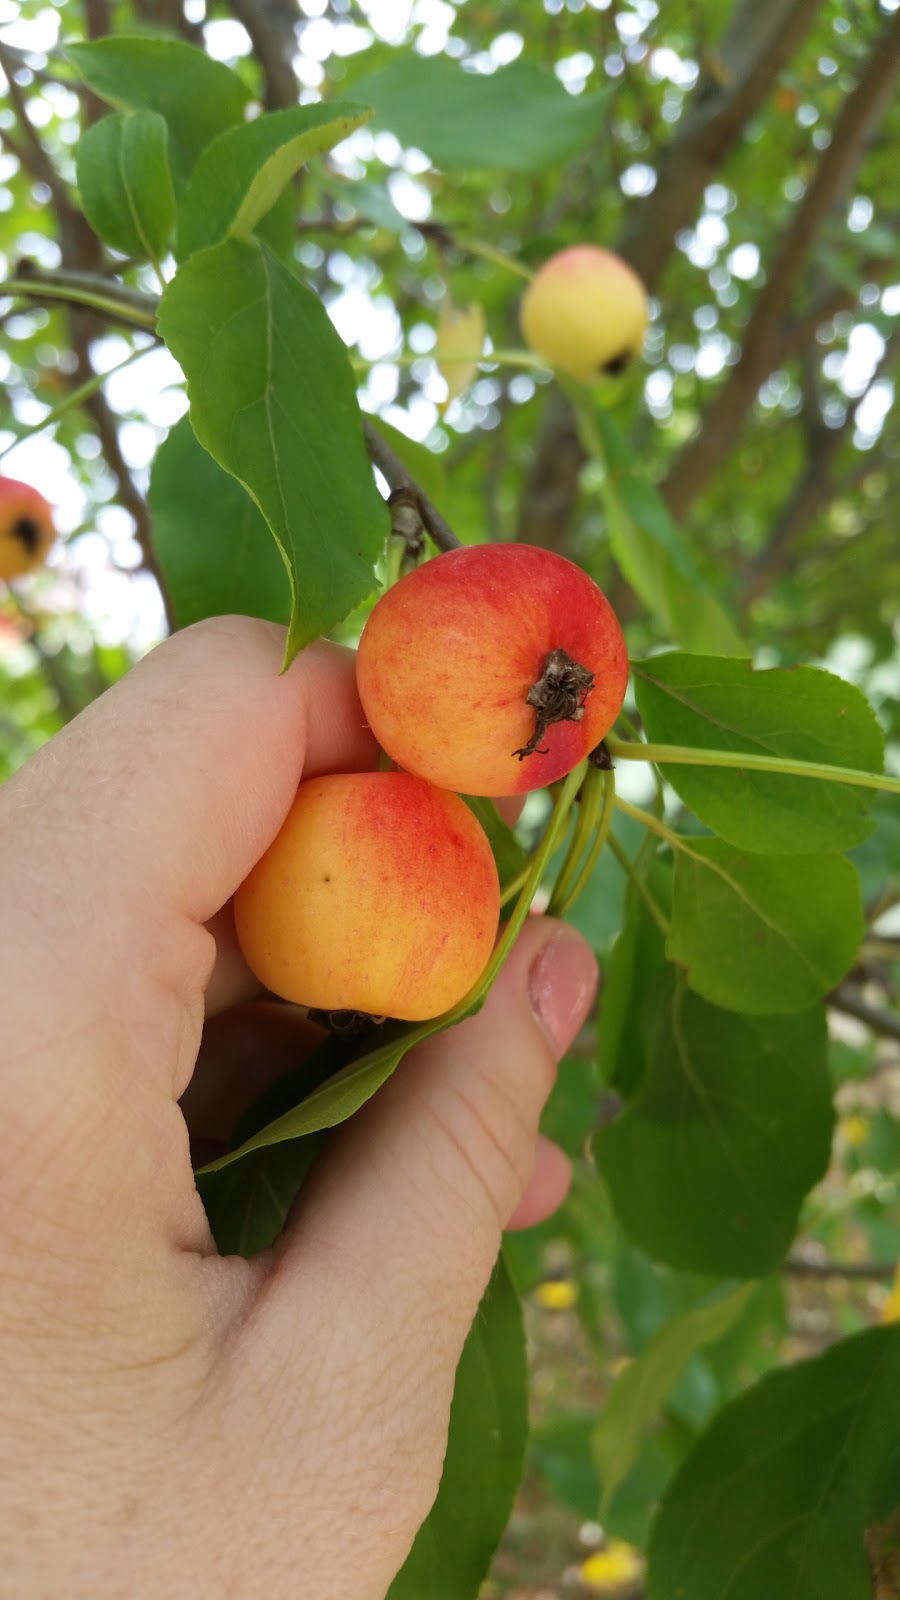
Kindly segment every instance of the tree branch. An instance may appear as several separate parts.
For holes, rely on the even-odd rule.
[[[379,469],[393,493],[404,490],[416,503],[425,529],[441,550],[446,551],[461,547],[461,541],[408,471],[400,459],[382,437],[368,418],[363,417],[363,432],[367,452],[372,463]]]
[[[178,35],[199,48],[203,48],[204,39],[202,26],[189,22],[185,16],[181,0],[136,0],[136,8],[142,19],[158,27],[165,28]]]
[[[254,53],[262,68],[265,82],[264,102],[267,110],[285,109],[297,103],[299,85],[293,66],[293,59],[298,47],[296,28],[299,17],[296,0],[229,0],[230,11],[246,30],[251,40]]]
[[[26,259],[16,264],[13,277],[0,285],[0,296],[22,296],[41,304],[53,305],[61,303],[84,310],[94,310],[109,321],[120,321],[131,327],[155,334],[158,298],[111,281],[100,273],[67,268],[45,271]]]
[[[651,195],[634,203],[619,247],[652,293],[671,252],[677,233],[694,218],[713,174],[740,139],[748,121],[767,96],[775,80],[812,29],[824,0],[740,0],[715,56],[717,71],[700,79],[676,134],[656,162],[657,181]]]
[[[789,564],[793,547],[821,509],[834,495],[835,487],[831,478],[831,469],[842,447],[855,429],[860,409],[875,383],[882,378],[895,357],[900,346],[900,336],[896,333],[885,344],[885,348],[862,393],[847,410],[844,420],[837,429],[823,426],[817,408],[809,435],[809,450],[806,463],[792,489],[765,545],[747,565],[742,582],[741,604],[745,611]]]
[[[784,358],[789,306],[800,273],[822,223],[845,194],[857,171],[869,142],[889,104],[900,69],[900,12],[894,13],[874,44],[853,91],[847,96],[806,193],[795,208],[743,336],[742,355],[714,396],[695,436],[677,458],[662,488],[671,515],[681,520],[733,444],[762,383]]]
[[[864,1023],[870,1030],[880,1036],[900,1041],[900,1015],[896,1012],[868,1001],[857,986],[844,982],[828,996],[827,1004],[836,1010]]]
[[[838,1277],[871,1281],[891,1281],[898,1265],[894,1262],[841,1262],[826,1258],[811,1258],[796,1252],[788,1256],[784,1263],[783,1272],[794,1277],[829,1278]]]

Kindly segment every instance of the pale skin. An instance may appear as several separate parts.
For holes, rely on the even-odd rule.
[[[438,1488],[455,1367],[505,1229],[542,1219],[563,1199],[568,1179],[565,1157],[536,1133],[558,1061],[585,1020],[594,991],[594,959],[577,933],[547,919],[531,917],[482,1012],[412,1053],[380,1094],[333,1136],[277,1246],[250,1261],[218,1256],[193,1182],[188,1138],[224,1139],[239,1108],[308,1043],[309,1024],[260,997],[230,934],[229,898],[276,832],[302,775],[373,767],[378,752],[364,726],[348,654],[317,644],[279,678],[282,630],[236,617],[191,628],[159,648],[0,790],[0,1040],[3,1146],[0,1181],[0,1593],[21,1600],[146,1600],[233,1596],[252,1600],[382,1600]]]

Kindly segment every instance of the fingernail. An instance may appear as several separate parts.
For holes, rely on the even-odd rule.
[[[596,989],[598,972],[596,960],[590,948],[582,938],[570,932],[564,932],[555,936],[543,947],[530,968],[528,983],[529,999],[534,1016],[546,1034],[557,1057],[561,1057],[571,1045],[588,1014]]]

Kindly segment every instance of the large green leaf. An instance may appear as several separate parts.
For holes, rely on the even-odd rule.
[[[337,101],[296,106],[261,116],[251,122],[227,129],[204,150],[194,169],[178,211],[178,254],[181,259],[232,236],[246,239],[270,211],[296,172],[315,155],[330,149],[369,118],[369,109]]]
[[[755,672],[749,661],[671,653],[633,664],[637,702],[649,741],[794,759],[881,772],[885,742],[874,713],[859,689],[828,673],[808,666]],[[666,779],[705,824],[740,848],[769,853],[801,853],[848,849],[865,839],[872,829],[863,814],[875,798],[874,790],[741,768],[694,767],[674,763],[663,766]]]
[[[777,1268],[794,1236],[801,1200],[827,1169],[833,1125],[824,1015],[820,1007],[779,1018],[740,1017],[709,1005],[667,974],[645,1000],[642,1019],[649,1038],[647,1070],[634,1097],[620,1115],[595,1136],[595,1153],[618,1217],[630,1240],[657,1260],[687,1270],[714,1275],[753,1277]]]
[[[884,1521],[900,1505],[900,1327],[872,1329],[837,1344],[820,1356],[769,1375],[723,1410],[694,1448],[664,1498],[651,1541],[648,1600],[813,1600],[872,1600],[865,1531]]]
[[[158,112],[166,121],[170,134],[172,163],[178,186],[182,186],[202,149],[226,128],[242,120],[252,93],[230,68],[184,41],[151,35],[111,35],[94,41],[66,45],[66,51],[86,85],[103,100],[120,110],[143,109]]]
[[[608,92],[570,96],[552,72],[522,59],[489,74],[471,72],[445,57],[403,53],[382,71],[354,84],[353,95],[374,107],[376,124],[390,129],[402,143],[422,149],[437,166],[450,170],[504,167],[527,173],[545,170],[600,136],[608,104]]]
[[[672,520],[656,488],[636,461],[626,439],[608,412],[598,407],[595,418],[604,454],[599,487],[605,510],[608,536],[615,560],[639,596],[668,631],[674,641],[689,651],[746,656],[748,647],[702,575],[678,526]]]
[[[738,1011],[764,1015],[801,1010],[825,995],[848,972],[863,936],[864,926],[858,875],[850,862],[838,854],[770,857],[742,852],[716,838],[700,838],[685,842],[676,852],[671,930],[666,945],[668,958],[683,965],[691,988],[715,1004]]]
[[[121,253],[159,263],[166,252],[173,228],[175,203],[168,154],[167,124],[156,111],[136,111],[102,118],[84,133],[77,148],[77,178],[83,208],[92,227],[104,240]]]
[[[646,1066],[646,1043],[640,1019],[644,997],[654,985],[665,963],[664,937],[649,908],[645,894],[667,914],[671,899],[671,874],[661,862],[653,862],[651,874],[647,872],[647,864],[638,856],[634,869],[644,886],[643,894],[632,884],[626,897],[620,930],[605,967],[600,999],[598,1042],[598,1064],[601,1076],[611,1087],[626,1095],[632,1094]]]
[[[158,326],[187,376],[194,433],[210,454],[248,490],[265,517],[289,567],[293,600],[286,663],[307,643],[326,633],[374,588],[374,564],[387,536],[387,509],[377,491],[365,451],[352,374],[345,349],[320,300],[259,242],[230,240],[196,255],[181,266],[163,298]]]
[[[154,546],[178,626],[184,626],[208,616],[241,613],[287,624],[291,607],[290,585],[285,563],[264,519],[249,493],[198,443],[187,416],[176,423],[157,453],[151,470],[150,493]]]
[[[524,1332],[518,1298],[501,1257],[467,1340],[457,1371],[443,1472],[437,1498],[388,1594],[388,1600],[475,1600],[508,1520],[522,1469],[527,1431],[527,1369]]]
[[[603,1487],[600,1515],[604,1522],[614,1494],[638,1457],[642,1435],[656,1417],[691,1356],[702,1347],[720,1338],[737,1321],[755,1290],[755,1285],[746,1285],[669,1321],[651,1341],[644,1351],[620,1372],[606,1396],[592,1436],[592,1453]]]

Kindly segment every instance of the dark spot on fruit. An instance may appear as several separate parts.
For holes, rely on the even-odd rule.
[[[36,520],[30,517],[23,516],[16,519],[12,527],[12,533],[20,542],[29,554],[34,554],[38,548],[40,539],[40,529]]]
[[[323,883],[331,883],[331,875],[326,873],[322,875],[322,879]]]
[[[633,354],[632,350],[626,350],[611,358],[603,367],[603,372],[608,375],[615,376],[625,371],[632,362]]]

